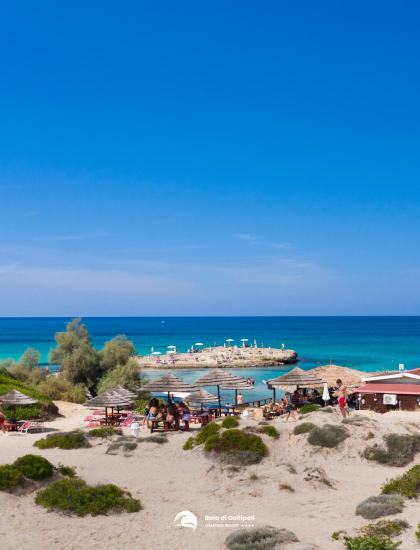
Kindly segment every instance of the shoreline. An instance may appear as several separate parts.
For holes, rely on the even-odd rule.
[[[298,361],[298,353],[294,350],[290,350],[274,348],[263,348],[243,347],[239,348],[219,346],[205,349],[192,353],[168,353],[165,355],[155,352],[156,355],[138,356],[136,358],[139,365],[142,369],[160,368],[164,369],[201,368],[258,368],[282,366],[286,366],[294,364]]]

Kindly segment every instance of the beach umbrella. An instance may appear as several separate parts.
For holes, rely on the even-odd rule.
[[[133,398],[127,396],[122,395],[119,391],[113,390],[108,390],[91,399],[84,403],[84,406],[91,408],[105,408],[105,421],[108,425],[108,409],[111,408],[111,415],[115,407],[117,409],[129,407],[133,404]]]
[[[325,403],[326,402],[330,401],[330,396],[328,388],[328,385],[325,381],[323,390],[322,399]]]
[[[204,404],[218,403],[218,396],[213,394],[205,390],[202,389],[197,392],[193,393],[189,399],[186,400],[193,405],[200,405],[202,410]]]
[[[324,380],[314,375],[309,371],[305,371],[297,367],[285,374],[274,379],[269,380],[268,383],[273,387],[278,387],[282,388],[286,387],[290,389],[290,387],[306,387],[321,386],[324,382]]]
[[[321,377],[328,385],[328,387],[336,387],[336,379],[341,379],[343,383],[346,387],[358,387],[362,382],[363,377],[367,376],[367,373],[346,367],[340,366],[334,364],[330,364],[317,367],[308,371],[310,373],[315,376]]]
[[[230,384],[239,384],[239,382],[243,382],[243,379],[221,369],[216,369],[205,375],[195,382],[196,385],[203,386],[216,386],[217,390],[219,409],[220,411],[221,407],[220,388]],[[225,388],[228,389],[235,389],[233,388]]]
[[[124,397],[131,399],[135,399],[139,398],[137,393],[127,389],[120,385],[115,388],[110,389],[112,390],[106,390],[109,391],[114,391],[118,393]]]
[[[168,402],[171,401],[170,397],[170,393],[183,392],[191,393],[199,391],[200,388],[195,384],[190,384],[176,377],[172,373],[168,373],[160,378],[149,382],[142,387],[142,391],[156,392],[168,394]]]
[[[249,341],[248,340],[247,338],[244,338],[240,340],[242,343],[242,347],[245,347],[245,343]]]
[[[17,420],[16,419],[16,407],[20,405],[31,405],[39,402],[35,399],[30,397],[16,390],[13,390],[8,393],[0,396],[0,403],[12,406],[13,408],[13,421]]]
[[[161,355],[161,352],[157,351],[155,351],[151,353],[153,354],[151,355]]]
[[[205,343],[198,342],[194,344],[196,345],[194,346],[203,346],[204,344]]]
[[[235,405],[237,405],[237,400],[238,390],[252,390],[255,388],[254,387],[248,384],[243,378],[239,377],[233,375],[233,377],[237,380],[233,380],[226,383],[223,383],[220,387],[225,390],[235,390]]]

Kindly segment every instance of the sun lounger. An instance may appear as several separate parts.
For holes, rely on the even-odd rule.
[[[20,433],[26,432],[27,434],[29,430],[39,430],[43,432],[44,430],[44,422],[42,421],[24,421],[22,425],[18,427],[17,431],[22,432]]]

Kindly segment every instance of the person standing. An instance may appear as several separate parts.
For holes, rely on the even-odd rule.
[[[336,383],[338,387],[336,394],[338,398],[338,402],[340,411],[344,419],[345,418],[349,415],[346,409],[348,392],[347,393],[347,389],[343,383],[341,379],[337,379]]]
[[[237,403],[238,405],[242,405],[244,401],[243,402],[243,397],[242,393],[238,393],[237,398]]]

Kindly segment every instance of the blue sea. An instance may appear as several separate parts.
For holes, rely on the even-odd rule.
[[[168,346],[175,345],[179,351],[186,351],[193,343],[202,342],[206,346],[221,345],[230,337],[239,345],[242,338],[247,338],[251,344],[256,340],[259,346],[280,347],[283,342],[287,348],[295,349],[299,355],[299,366],[306,369],[330,362],[366,371],[378,371],[398,368],[398,363],[404,363],[407,369],[420,367],[420,317],[407,317],[146,317],[82,318],[88,328],[95,346],[101,347],[103,343],[118,334],[124,334],[133,341],[139,354],[149,354],[152,348],[165,354]],[[48,352],[54,345],[54,333],[64,330],[69,318],[0,318],[0,359],[11,358],[17,359],[29,346],[38,349],[44,363],[48,363]],[[245,393],[244,398],[255,399],[269,396],[263,381],[286,370],[277,367],[270,369],[239,369],[236,373],[242,376],[252,376],[256,381],[255,390]],[[183,369],[176,373],[190,382],[195,380],[203,371]],[[161,371],[156,370],[148,372],[150,379],[159,375]]]

